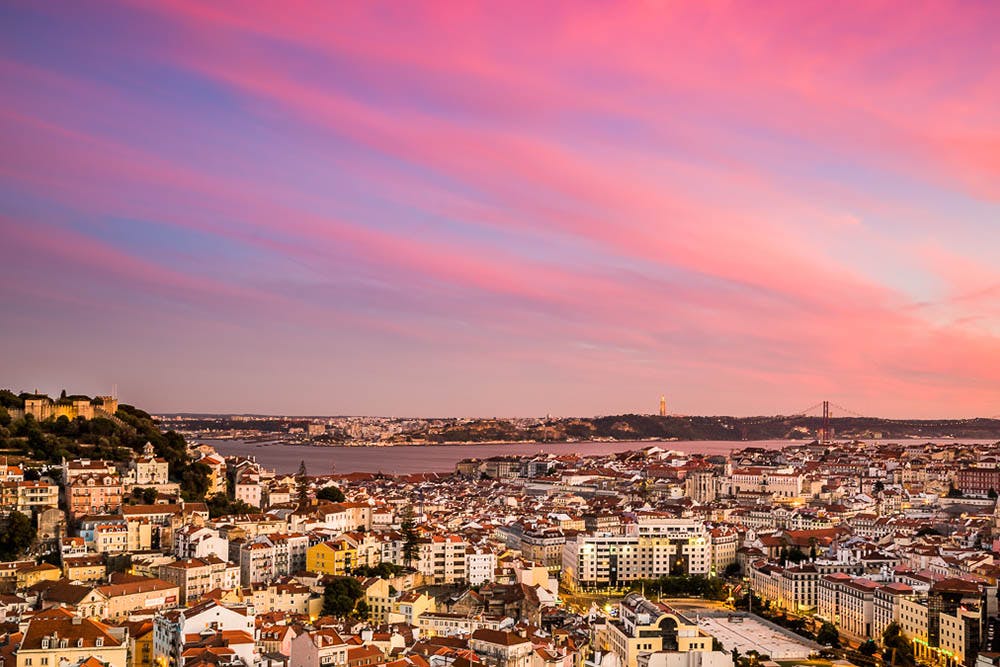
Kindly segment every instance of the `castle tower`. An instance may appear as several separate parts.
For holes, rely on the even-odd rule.
[[[666,403],[665,396],[661,395],[659,405],[659,416],[663,417],[667,416],[666,409]]]

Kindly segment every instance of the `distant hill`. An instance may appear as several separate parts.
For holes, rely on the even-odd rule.
[[[790,417],[666,416],[627,414],[614,416],[555,419],[536,426],[520,427],[509,421],[496,419],[456,420],[399,436],[399,442],[479,442],[625,440],[781,440],[814,440],[823,423],[820,417],[796,416]],[[903,439],[918,438],[939,439],[946,438],[1000,440],[1000,419],[934,420],[897,420],[855,417],[840,417],[829,420],[837,439]]]

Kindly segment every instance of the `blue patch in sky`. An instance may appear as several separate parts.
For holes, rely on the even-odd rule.
[[[78,231],[135,256],[161,262],[172,259],[210,259],[214,261],[249,259],[258,254],[251,247],[218,235],[193,229],[144,220],[107,217],[73,224]]]

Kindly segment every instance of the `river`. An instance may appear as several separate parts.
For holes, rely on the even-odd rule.
[[[539,453],[593,455],[609,454],[655,446],[665,449],[712,455],[727,455],[731,450],[752,446],[772,449],[794,444],[798,441],[781,440],[769,441],[706,441],[531,443],[374,447],[329,447],[245,442],[240,440],[197,440],[212,445],[222,455],[254,456],[261,465],[281,473],[293,473],[298,470],[300,462],[305,461],[309,474],[316,475],[356,472],[381,472],[389,474],[401,474],[423,472],[453,472],[457,461],[471,457],[484,458],[500,455],[529,455]]]

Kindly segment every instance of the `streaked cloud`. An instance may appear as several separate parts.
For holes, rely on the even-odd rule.
[[[179,1],[158,3],[10,5],[3,12],[0,190],[0,307],[17,311],[4,336],[25,353],[4,371],[4,384],[32,388],[43,355],[49,378],[63,360],[78,391],[113,375],[127,398],[155,409],[404,414],[584,414],[653,410],[661,392],[678,412],[735,414],[789,412],[827,397],[864,413],[910,416],[996,414],[1000,393],[1000,306],[994,249],[1000,246],[1000,65],[996,7],[987,3],[879,3],[833,8],[809,3],[585,3],[513,6],[465,5],[207,3]],[[89,320],[75,338],[94,353],[92,369],[52,345],[51,331],[70,331],[84,312]],[[125,330],[134,362],[108,371],[106,364]],[[267,372],[233,371],[242,362]]]

